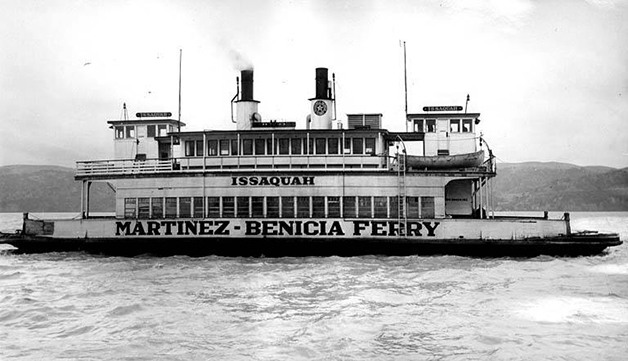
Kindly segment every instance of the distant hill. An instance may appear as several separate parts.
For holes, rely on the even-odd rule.
[[[498,175],[495,180],[494,196],[497,210],[512,211],[543,211],[628,211],[628,168],[620,169],[597,166],[582,167],[570,164],[530,162],[526,163],[498,163]],[[80,183],[74,181],[74,169],[56,166],[37,166],[16,165],[0,167],[0,212],[80,212]],[[91,188],[90,209],[94,212],[113,212],[115,207],[114,192],[104,183],[94,183]]]
[[[618,169],[608,167],[594,166],[582,167],[570,164],[551,162],[547,163],[535,162],[525,163],[498,163],[497,168],[498,175],[495,180],[494,198],[497,210],[522,210],[579,211],[628,211],[628,168]]]
[[[57,166],[12,165],[0,167],[0,212],[80,212],[81,187],[79,182],[74,181],[74,169]],[[90,210],[96,212],[112,212],[115,208],[115,194],[105,183],[93,183],[90,190]]]

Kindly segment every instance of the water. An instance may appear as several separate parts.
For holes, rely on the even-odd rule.
[[[625,360],[628,353],[628,243],[602,256],[571,258],[540,257],[531,259],[479,259],[449,256],[433,257],[352,257],[255,259],[210,257],[125,258],[66,253],[23,255],[0,253],[0,360],[43,360],[345,360]],[[620,232],[625,243],[628,235],[628,213],[572,213],[573,228]],[[21,214],[0,214],[0,230],[19,228]]]

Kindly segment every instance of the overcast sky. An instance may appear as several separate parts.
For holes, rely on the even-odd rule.
[[[105,121],[120,118],[123,101],[128,105],[129,113],[159,111],[177,113],[179,49],[183,49],[182,121],[188,124],[187,130],[231,129],[229,100],[235,95],[235,78],[242,67],[255,67],[255,99],[261,101],[258,109],[264,119],[295,121],[302,128],[314,93],[315,67],[326,67],[336,75],[338,118],[346,119],[345,113],[382,112],[386,129],[404,130],[403,49],[399,43],[406,40],[409,112],[420,112],[425,105],[464,105],[465,95],[470,94],[469,112],[481,112],[481,129],[499,159],[506,162],[555,161],[585,165],[628,166],[628,2],[619,0],[495,1],[385,1],[229,1],[187,0],[105,1],[3,0],[0,9],[0,164],[50,164],[72,166],[76,160],[113,158],[112,132]]]

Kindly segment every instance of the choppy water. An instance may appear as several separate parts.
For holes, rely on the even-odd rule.
[[[483,259],[456,257],[353,257],[256,259],[209,257],[131,258],[103,257],[73,253],[22,255],[0,253],[0,360],[277,360],[319,359],[324,360],[421,360],[504,360],[625,360],[628,353],[628,243],[602,256],[573,258]],[[628,238],[628,213],[573,213],[574,228],[621,232],[622,241]],[[20,214],[0,214],[0,230],[19,228]]]

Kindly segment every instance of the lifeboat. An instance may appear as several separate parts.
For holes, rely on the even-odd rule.
[[[418,169],[436,169],[459,168],[476,167],[482,164],[484,160],[484,151],[480,149],[480,151],[473,153],[450,155],[426,156],[420,156],[408,155],[406,162],[408,167]]]

